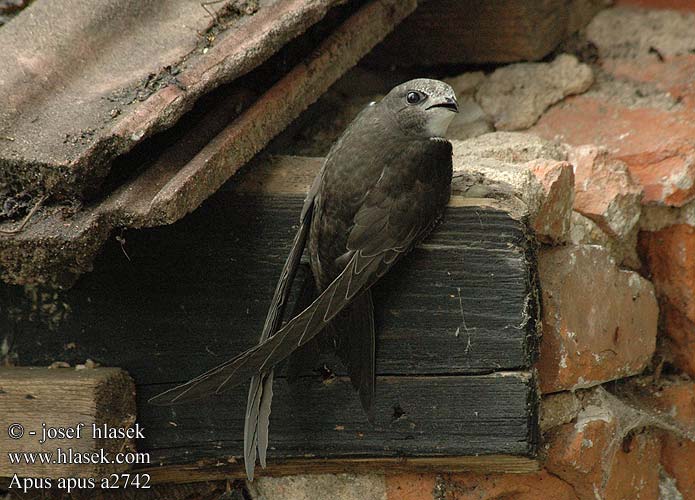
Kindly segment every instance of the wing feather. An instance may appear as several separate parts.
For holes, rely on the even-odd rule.
[[[151,399],[150,403],[162,405],[186,403],[233,388],[249,378],[260,374],[268,366],[273,366],[289,356],[299,345],[303,345],[321,331],[335,315],[348,304],[349,300],[338,298],[331,300],[336,290],[347,289],[346,283],[352,279],[354,289],[367,289],[385,273],[389,266],[384,264],[383,255],[368,258],[365,269],[374,269],[376,272],[356,273],[356,264],[359,259],[357,252],[351,259],[346,268],[310,306],[292,319],[274,335],[254,347],[182,385],[170,389]]]

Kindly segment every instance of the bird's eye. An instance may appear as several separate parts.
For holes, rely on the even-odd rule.
[[[406,98],[407,103],[412,105],[421,102],[425,97],[422,93],[414,91],[411,91],[407,93]]]

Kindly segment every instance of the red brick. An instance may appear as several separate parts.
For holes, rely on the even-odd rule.
[[[652,55],[630,59],[606,59],[602,64],[604,70],[621,80],[653,84],[655,88],[671,96],[674,102],[673,109],[655,106],[629,106],[612,96],[602,97],[600,93],[570,97],[544,114],[532,131],[546,138],[559,138],[573,145],[594,144],[606,146],[613,157],[626,163],[634,180],[644,187],[643,203],[661,203],[673,206],[681,206],[695,198],[695,55],[670,56],[661,61]],[[626,100],[635,96],[625,95]]]
[[[626,388],[638,402],[641,406],[653,408],[657,414],[661,414],[665,418],[674,420],[683,427],[695,430],[695,381],[686,376],[669,375],[661,377],[656,383],[652,377],[644,377],[631,380]],[[662,437],[661,462],[665,470],[676,482],[676,486],[686,500],[695,500],[695,443],[691,441],[663,432]]]
[[[614,457],[609,478],[606,485],[603,498],[619,500],[657,500],[659,496],[659,479],[660,443],[657,437],[649,432],[645,432],[626,438],[618,449]]]
[[[432,500],[435,486],[436,475],[432,474],[412,474],[386,475],[386,486],[387,500]]]
[[[684,500],[695,500],[695,442],[680,438],[670,434],[664,434],[662,441],[662,455],[661,462],[668,474],[676,480],[676,486],[683,496]],[[659,385],[650,399],[653,405],[659,410],[669,415],[681,424],[695,429],[695,382],[688,379],[670,379]]]
[[[667,302],[663,302],[661,308],[661,314],[663,318],[663,330],[667,337],[667,345],[671,354],[673,363],[681,370],[690,375],[695,377],[695,323],[686,316],[678,309],[672,306]]]
[[[546,456],[545,465],[550,472],[573,485],[579,498],[595,498],[594,491],[600,490],[605,478],[606,459],[605,455],[609,450],[611,436],[617,433],[617,424],[614,416],[609,412],[592,416],[586,416],[574,423],[565,424],[556,428],[546,436],[545,452]]]
[[[448,483],[446,500],[496,500],[500,499],[535,500],[542,498],[557,500],[574,500],[578,498],[573,489],[570,485],[545,471],[534,474],[493,474],[489,475],[471,474],[459,474],[453,475]]]
[[[671,435],[665,435],[662,441],[661,462],[664,468],[669,475],[675,479],[677,488],[684,500],[695,500],[695,465],[695,442],[679,439]]]
[[[652,108],[629,108],[588,96],[576,96],[548,111],[531,131],[545,138],[559,137],[570,144],[577,145],[592,143],[608,147],[613,157],[626,163],[634,180],[641,184],[644,190],[643,203],[662,203],[674,206],[680,206],[695,198],[695,148],[692,143],[695,136],[695,113],[675,112]]]
[[[695,227],[683,224],[677,224],[658,231],[641,233],[639,243],[641,252],[657,290],[658,294],[684,313],[690,320],[695,321],[695,297],[693,293],[695,289]]]
[[[626,386],[630,391],[631,397],[635,398],[643,405],[651,407],[659,413],[666,415],[685,427],[695,428],[695,381],[684,375],[669,375],[660,377],[656,382],[651,376],[631,379]]]
[[[610,158],[607,150],[591,145],[574,148],[570,151],[569,160],[574,166],[575,178],[575,190],[574,209],[594,221],[610,236],[623,239],[632,231],[639,219],[641,210],[640,203],[642,189],[633,181],[625,163]]]
[[[658,499],[660,444],[656,436],[650,433],[640,433],[622,440],[615,437],[619,432],[618,419],[609,409],[594,407],[588,407],[578,418],[576,423],[565,424],[555,429],[547,436],[545,465],[549,471],[573,486],[575,492],[581,500],[593,500],[600,498],[615,500]]]
[[[539,360],[536,365],[541,391],[546,393],[592,386],[607,381],[639,373],[646,367],[654,351],[657,330],[658,308],[652,284],[634,272],[618,269],[606,248],[580,245],[542,250],[539,255],[539,272],[542,297],[543,325]]]
[[[566,162],[550,160],[535,160],[525,164],[532,172],[541,185],[541,202],[536,212],[531,214],[531,225],[539,240],[550,244],[564,241],[569,231],[571,223],[571,215],[574,196],[573,190],[574,176],[572,165]]]
[[[685,224],[677,224],[658,231],[640,233],[639,242],[640,253],[648,269],[660,299],[663,319],[661,327],[670,340],[670,346],[677,366],[691,375],[695,376],[695,228]]]

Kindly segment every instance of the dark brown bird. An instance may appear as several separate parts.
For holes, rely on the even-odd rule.
[[[333,146],[307,197],[300,218],[300,226],[276,289],[259,344],[217,367],[186,383],[153,397],[153,404],[178,404],[225,391],[251,378],[245,426],[245,457],[247,474],[252,480],[257,450],[261,464],[265,468],[274,366],[311,340],[325,328],[332,331],[338,353],[345,364],[369,419],[373,422],[375,375],[375,335],[370,287],[422,239],[426,236],[440,217],[449,199],[452,170],[452,148],[444,135],[458,107],[454,92],[445,82],[428,79],[415,79],[395,87],[380,102],[370,104],[359,114]],[[278,330],[290,286],[304,249],[307,238],[310,262],[318,297]]]

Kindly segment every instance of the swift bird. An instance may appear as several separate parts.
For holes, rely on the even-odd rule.
[[[370,287],[404,255],[429,233],[440,217],[449,199],[452,171],[452,146],[443,136],[458,108],[454,92],[445,82],[428,79],[415,79],[397,86],[378,102],[364,108],[332,147],[319,174],[310,189],[300,216],[300,225],[274,294],[259,344],[192,380],[152,398],[152,404],[178,404],[225,391],[251,378],[246,414],[244,452],[247,475],[252,480],[257,451],[261,465],[265,467],[274,366],[310,341],[324,329],[332,331],[339,356],[344,362],[370,421],[374,420],[375,360],[375,335]],[[292,281],[308,239],[310,264],[318,296],[311,304],[278,329]]]

